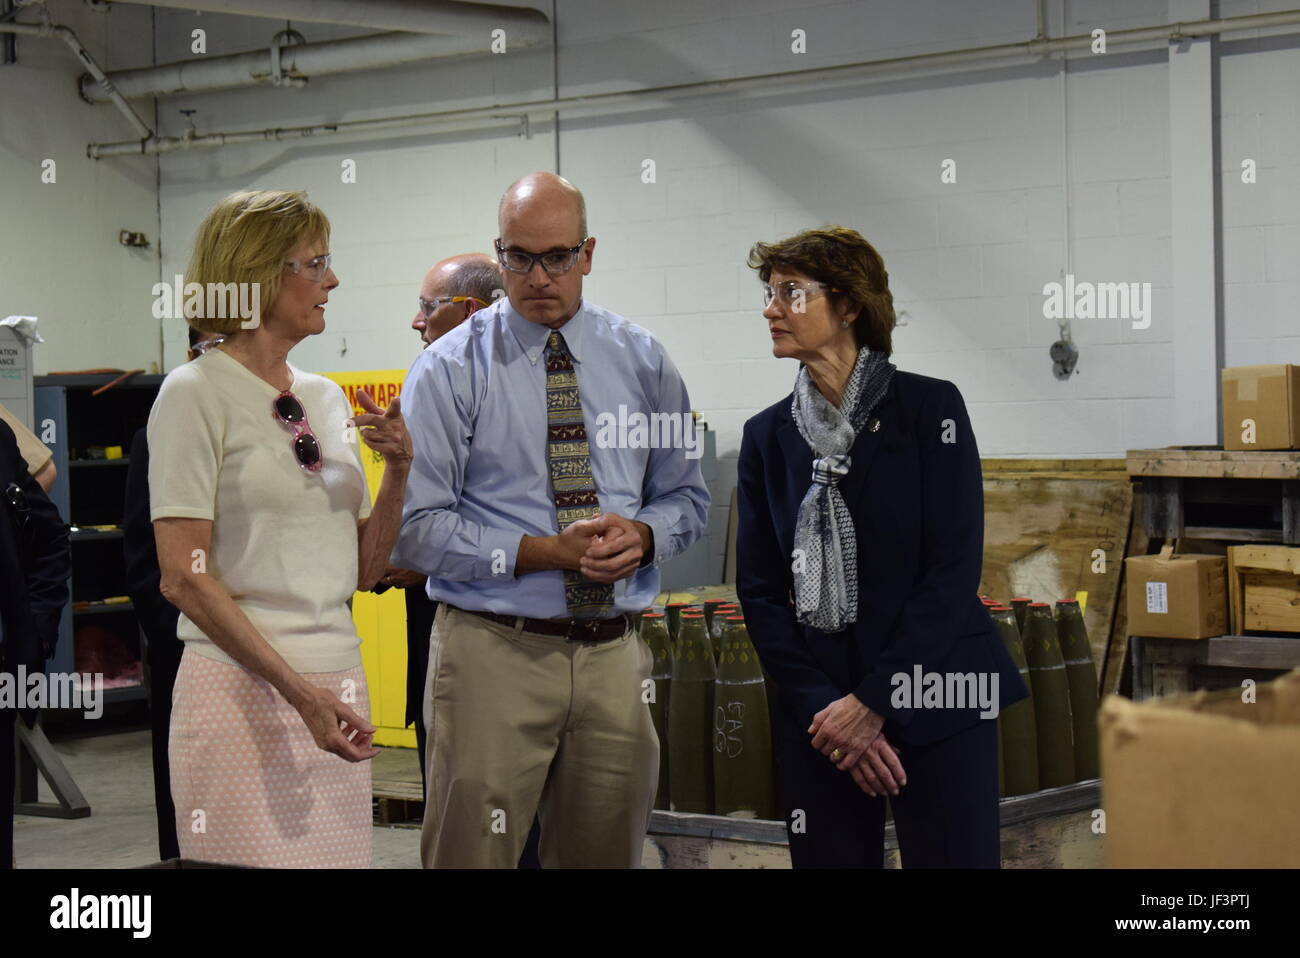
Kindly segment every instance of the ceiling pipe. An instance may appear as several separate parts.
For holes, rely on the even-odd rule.
[[[508,124],[526,129],[530,117],[572,116],[674,98],[760,91],[778,84],[786,91],[792,82],[808,87],[845,85],[878,75],[907,69],[964,66],[983,60],[1032,57],[1090,48],[1094,38],[1090,34],[1050,39],[1043,39],[818,68],[656,87],[624,92],[515,102],[486,107],[384,118],[179,137],[160,137],[146,143],[89,144],[88,155],[94,158],[216,147],[232,144],[340,135],[410,127],[412,132],[492,127]],[[1300,25],[1300,9],[1280,12],[1107,32],[1107,47],[1183,40],[1245,30]]]
[[[130,106],[116,89],[107,75],[102,71],[71,29],[46,22],[39,24],[23,24],[8,22],[0,22],[0,33],[9,33],[19,35],[61,40],[74,52],[102,93],[103,98],[114,104],[141,137],[141,143],[154,137],[153,131]]]
[[[393,32],[369,36],[299,45],[274,47],[232,55],[198,58],[147,68],[114,72],[109,78],[118,91],[127,98],[161,97],[185,92],[197,93],[252,85],[273,85],[277,49],[281,75],[299,81],[319,76],[385,68],[432,59],[445,59],[481,54],[490,55],[491,35],[481,32],[445,36]],[[507,33],[507,49],[531,48],[549,40],[550,30]],[[94,78],[86,75],[80,80],[82,96],[89,102],[105,102],[106,96]]]
[[[549,35],[549,19],[542,12],[529,8],[444,0],[113,0],[116,2],[278,20],[340,24],[376,30],[442,34],[490,33],[492,29],[504,29],[509,39],[512,33],[545,30]]]

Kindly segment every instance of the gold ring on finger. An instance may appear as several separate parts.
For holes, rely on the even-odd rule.
[[[837,748],[835,748],[830,755],[830,757],[833,761],[837,761],[841,759],[842,755],[841,750]]]

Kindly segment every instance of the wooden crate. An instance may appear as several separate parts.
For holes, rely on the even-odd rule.
[[[1100,781],[1092,780],[1000,800],[1000,840],[1003,868],[1102,868],[1102,837],[1095,828],[1096,810],[1101,809]],[[790,868],[790,860],[784,821],[748,820],[706,815],[693,815],[657,810],[653,811],[644,848],[643,868],[690,869]],[[899,845],[892,820],[885,825],[884,858],[886,868],[900,867]]]
[[[1300,632],[1300,548],[1250,545],[1228,548],[1228,587],[1232,632],[1239,634],[1246,630]]]
[[[985,516],[984,556],[980,591],[1002,601],[1021,594],[1045,602],[1086,594],[1084,618],[1103,694],[1118,688],[1119,663],[1111,664],[1115,644],[1122,663],[1123,641],[1113,642],[1113,625],[1123,621],[1123,607],[1118,608],[1124,556],[1131,552],[1132,489],[1124,459],[1043,460],[986,459],[982,461]],[[1096,561],[1100,551],[1105,563]]]

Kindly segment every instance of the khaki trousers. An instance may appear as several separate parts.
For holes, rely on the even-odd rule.
[[[653,664],[649,649],[631,629],[618,639],[598,644],[580,643],[497,624],[441,603],[431,634],[425,698],[427,794],[421,841],[421,861],[426,868],[515,868],[536,812],[541,822],[540,857],[543,868],[638,867],[657,785],[659,746],[642,689]]]

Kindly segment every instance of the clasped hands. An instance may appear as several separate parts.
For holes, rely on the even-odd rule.
[[[615,513],[601,513],[591,519],[575,521],[563,529],[556,538],[561,567],[581,572],[588,579],[603,583],[615,583],[635,573],[651,546],[651,532],[646,524],[625,518]]]
[[[898,795],[898,789],[906,784],[906,777],[896,751],[886,740],[881,731],[885,718],[867,707],[851,693],[832,702],[814,716],[812,724],[807,731],[812,735],[811,746],[825,755],[842,771],[848,771],[857,785],[866,793],[874,797],[884,794]]]

